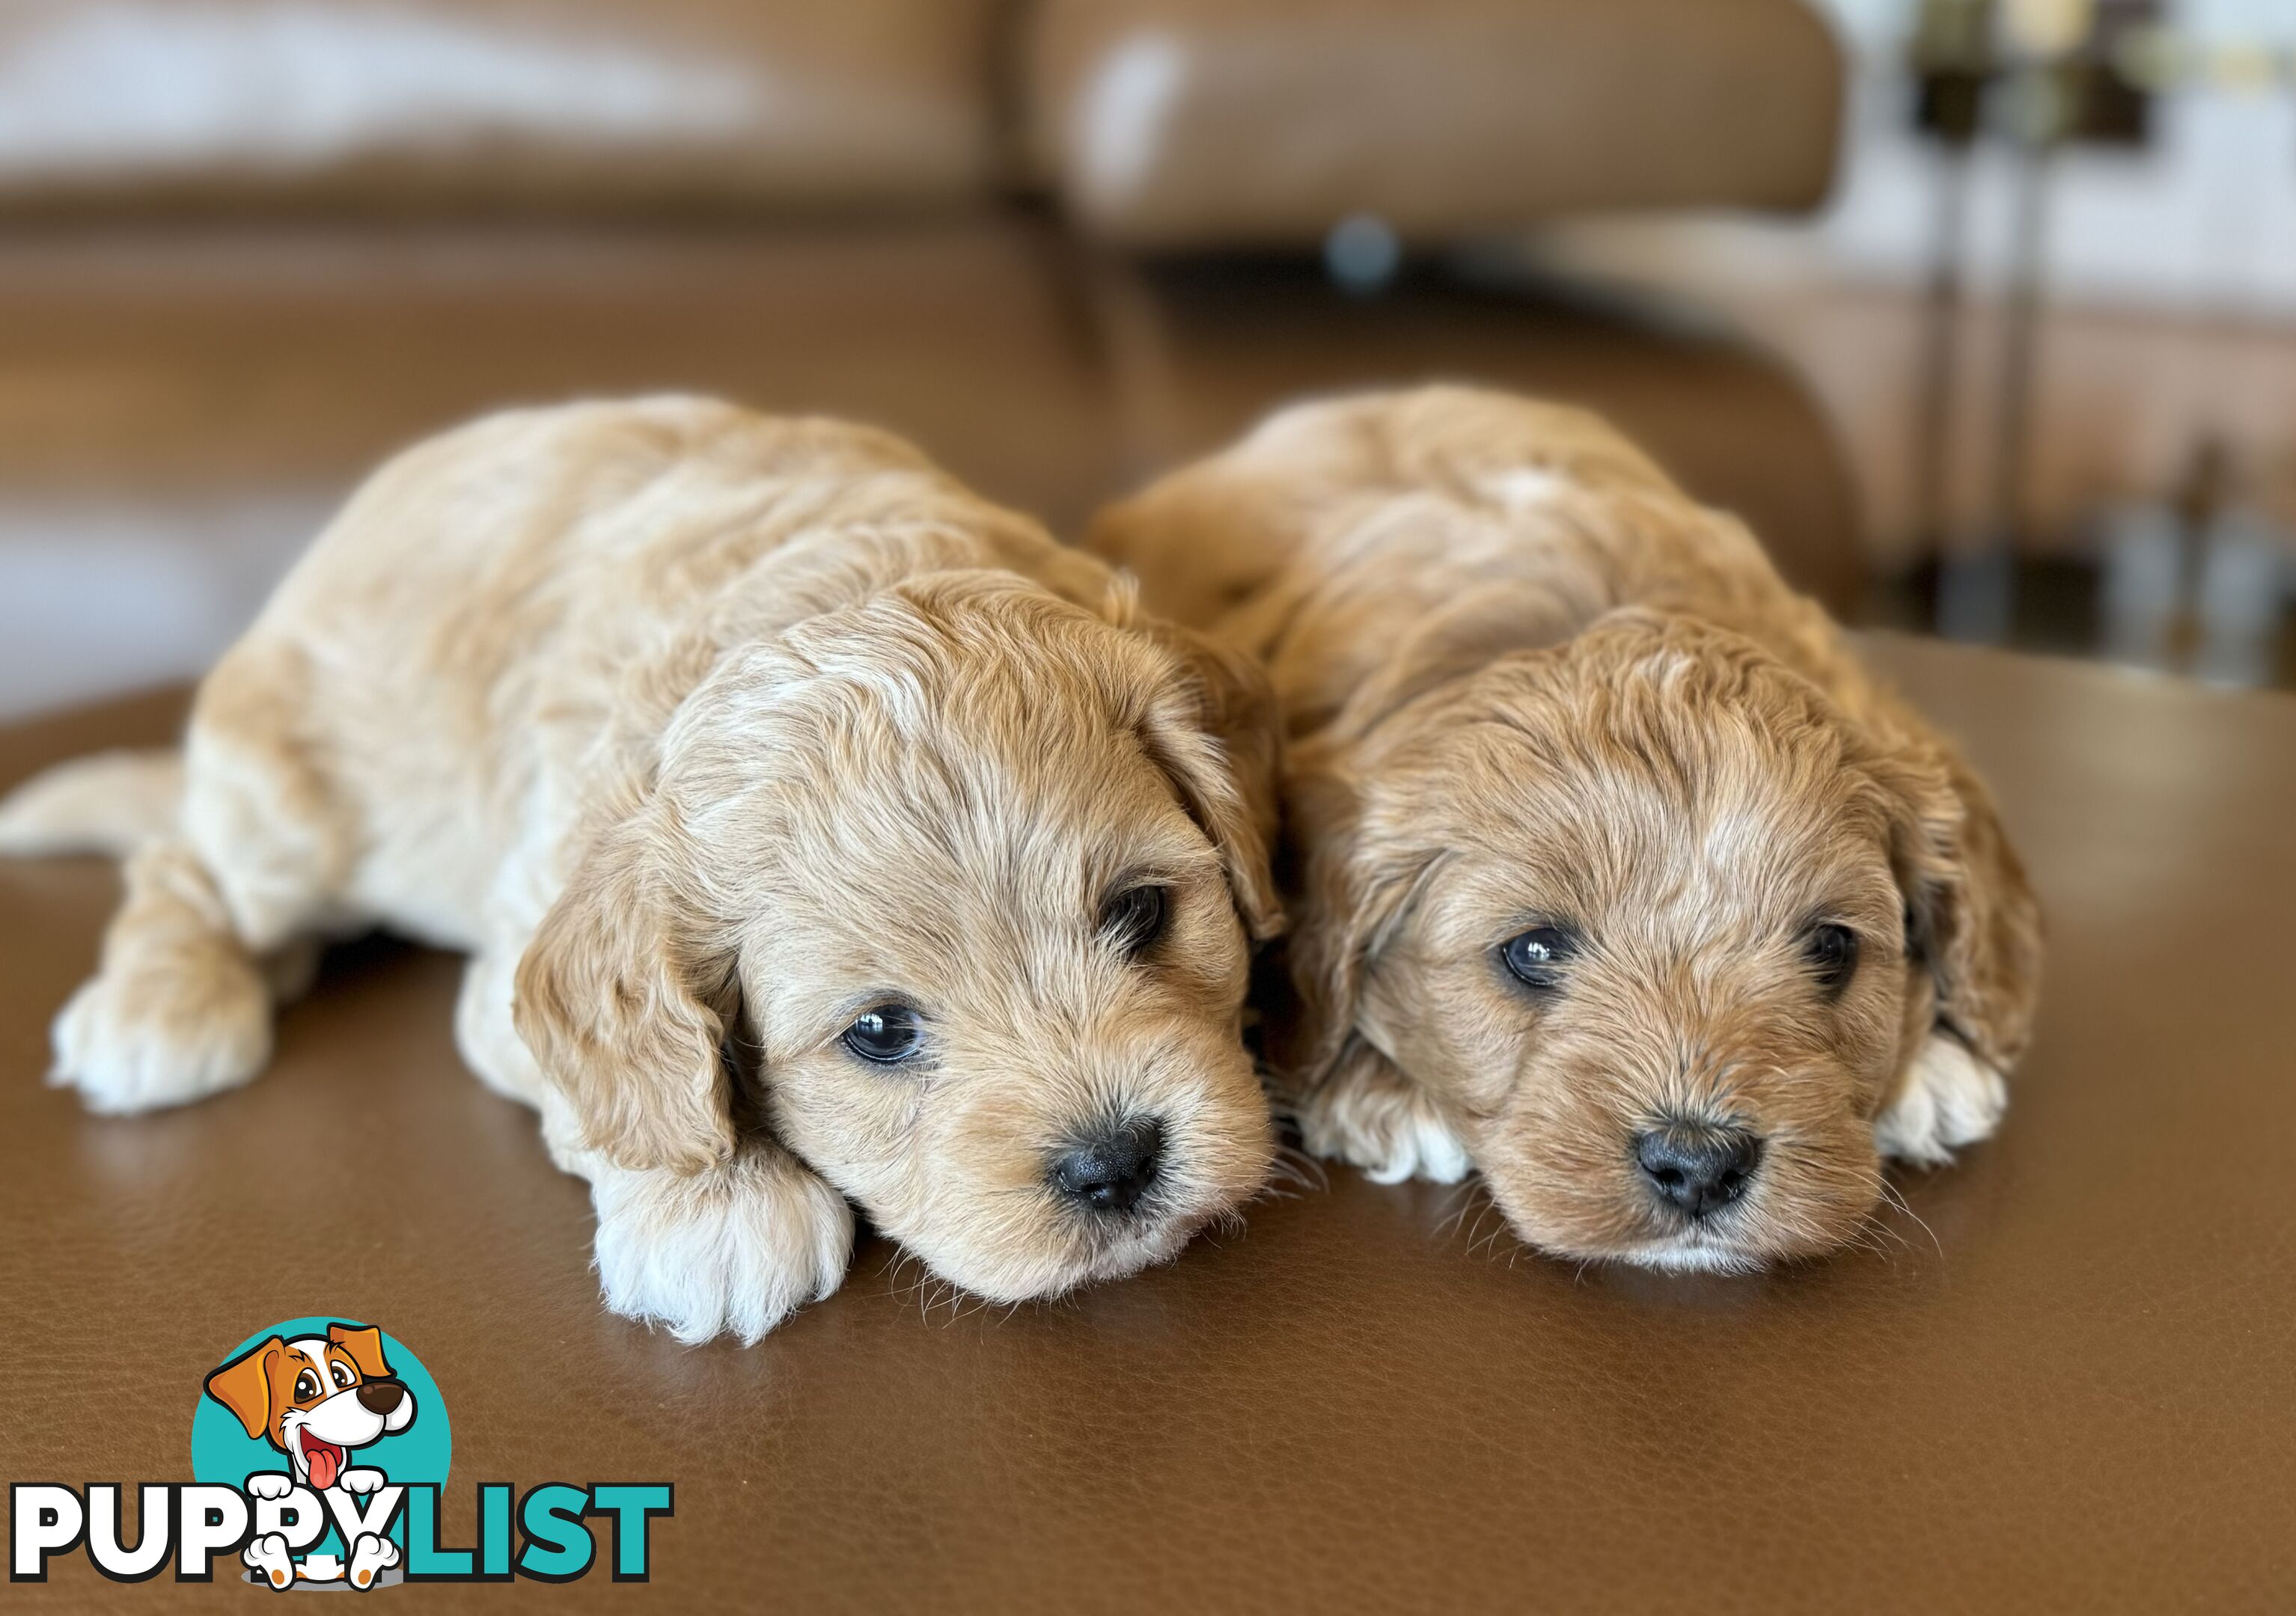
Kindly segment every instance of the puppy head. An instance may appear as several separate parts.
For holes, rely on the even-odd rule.
[[[237,1417],[250,1436],[260,1436],[291,1457],[298,1477],[323,1489],[334,1484],[349,1451],[409,1425],[416,1410],[414,1397],[390,1372],[378,1329],[337,1323],[329,1325],[326,1334],[284,1341],[275,1335],[210,1374],[205,1389]]]
[[[2036,926],[2031,899],[1979,787],[1939,748],[1913,736],[1870,732],[1749,641],[1688,620],[1622,611],[1557,649],[1505,657],[1429,698],[1365,745],[1350,776],[1301,760],[1310,891],[1295,952],[1314,1033],[1307,1066],[1326,1079],[1346,1062],[1386,1062],[1424,1088],[1457,1130],[1519,1234],[1552,1252],[1676,1268],[1732,1269],[1829,1248],[1853,1235],[1881,1193],[1873,1122],[1925,1036],[1940,1023],[1999,1066],[2013,1061],[2028,1030]]]
[[[726,657],[681,708],[663,742],[657,776],[599,834],[519,969],[518,1026],[581,1121],[587,1147],[622,1166],[704,1171],[728,1156],[739,1129],[765,1125],[943,1277],[998,1300],[1047,1294],[1160,1261],[1259,1185],[1273,1149],[1266,1104],[1239,1035],[1250,941],[1279,923],[1267,862],[1273,817],[1273,704],[1249,666],[1176,632],[1136,624],[1127,594],[1096,616],[1008,574],[928,575]]]

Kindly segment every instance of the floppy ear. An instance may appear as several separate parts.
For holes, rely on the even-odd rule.
[[[570,1104],[586,1147],[624,1169],[701,1172],[730,1160],[735,1140],[720,1051],[734,989],[729,962],[705,938],[698,902],[682,886],[698,861],[659,793],[649,791],[636,806],[595,835],[571,878],[540,925],[516,971],[514,1023],[548,1079]]]
[[[1343,1066],[1374,1054],[1356,1034],[1365,974],[1392,935],[1435,861],[1433,855],[1387,845],[1366,827],[1359,787],[1333,769],[1302,771],[1296,782],[1302,837],[1308,847],[1300,927],[1291,944],[1292,974],[1301,1001],[1300,1042],[1286,1061],[1307,1088],[1337,1079]]]
[[[1253,940],[1266,940],[1282,933],[1285,918],[1272,872],[1271,851],[1278,829],[1277,775],[1281,741],[1276,702],[1265,673],[1243,653],[1193,632],[1160,620],[1135,620],[1128,592],[1112,597],[1109,615],[1121,626],[1130,626],[1177,657],[1187,673],[1179,689],[1153,696],[1139,726],[1143,745],[1176,789],[1184,805],[1219,853],[1236,905]]]
[[[381,1332],[375,1327],[356,1327],[332,1322],[327,1330],[329,1340],[349,1354],[365,1378],[383,1378],[390,1376],[390,1371],[383,1353]]]
[[[207,1392],[236,1416],[250,1438],[268,1437],[272,1416],[272,1368],[287,1350],[283,1340],[276,1335],[209,1374],[204,1384]]]
[[[1984,786],[1949,747],[1915,734],[1890,753],[1881,772],[1894,798],[1893,858],[1907,907],[1910,945],[1935,984],[1937,1022],[1999,1072],[2012,1067],[2029,1041],[2038,995],[2043,930],[2038,904]]]

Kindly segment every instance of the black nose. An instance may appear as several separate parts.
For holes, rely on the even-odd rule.
[[[364,1381],[357,1389],[357,1398],[361,1406],[372,1414],[387,1415],[396,1409],[406,1393],[399,1382],[386,1377]]]
[[[1760,1141],[1743,1130],[1677,1122],[1636,1136],[1634,1155],[1642,1171],[1661,1199],[1693,1218],[1702,1217],[1738,1199],[1750,1181],[1762,1154]]]
[[[1154,1118],[1136,1117],[1099,1130],[1058,1151],[1048,1164],[1048,1179],[1058,1191],[1097,1210],[1116,1212],[1129,1212],[1154,1181],[1158,1174],[1164,1132]]]

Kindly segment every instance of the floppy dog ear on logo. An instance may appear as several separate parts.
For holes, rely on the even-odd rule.
[[[205,1382],[206,1392],[229,1409],[240,1421],[250,1437],[267,1437],[272,1417],[273,1368],[286,1350],[283,1341],[275,1336],[211,1373]]]
[[[370,1379],[388,1377],[391,1373],[383,1355],[381,1333],[378,1328],[351,1326],[338,1323],[330,1323],[327,1333],[329,1340],[349,1354],[364,1377]]]

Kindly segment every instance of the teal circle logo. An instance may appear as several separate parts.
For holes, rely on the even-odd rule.
[[[380,1485],[446,1484],[453,1448],[445,1400],[422,1361],[397,1338],[359,1320],[332,1314],[284,1320],[251,1334],[223,1356],[205,1379],[193,1416],[192,1470],[196,1481],[242,1489],[257,1497],[293,1485],[320,1495],[340,1491],[351,1503],[372,1502]],[[355,1557],[332,1523],[319,1539],[294,1551],[297,1580],[324,1581],[356,1575],[361,1557]],[[402,1509],[384,1533],[403,1552],[406,1529]],[[402,1555],[382,1551],[394,1567]],[[397,1580],[395,1569],[373,1580]]]
[[[246,1336],[204,1374],[192,1413],[192,1481],[10,1482],[11,1581],[45,1582],[51,1560],[83,1552],[94,1571],[120,1583],[144,1582],[172,1566],[178,1583],[234,1579],[279,1589],[372,1589],[404,1581],[455,1583],[570,1582],[605,1563],[616,1583],[650,1579],[654,1524],[676,1514],[671,1481],[540,1482],[521,1489],[504,1480],[475,1486],[476,1529],[469,1547],[442,1545],[440,1503],[451,1468],[452,1434],[444,1397],[428,1369],[399,1339],[357,1318],[322,1314],[285,1320]],[[136,1542],[125,1542],[123,1498],[139,1493],[143,1506]]]

